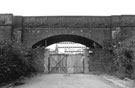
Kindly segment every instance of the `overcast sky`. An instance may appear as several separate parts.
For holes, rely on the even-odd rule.
[[[0,0],[0,13],[13,13],[14,15],[31,16],[39,16],[56,15],[89,15],[87,16],[96,15],[119,15],[123,14],[130,15],[135,15],[135,0]]]

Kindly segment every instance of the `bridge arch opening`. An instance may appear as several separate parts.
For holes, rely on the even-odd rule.
[[[33,45],[32,48],[42,47],[42,46],[46,47],[53,44],[61,42],[70,41],[70,42],[79,43],[86,46],[86,47],[91,48],[102,48],[102,46],[98,43],[92,40],[85,37],[80,36],[76,35],[70,35],[65,34],[61,35],[58,35],[46,38],[46,39],[41,40]]]
[[[43,58],[45,62],[45,72],[48,73],[85,73],[89,72],[89,58],[91,58],[87,56],[89,56],[89,52],[87,53],[88,52],[81,54],[68,54],[64,53],[60,54],[56,52],[52,53],[47,51],[47,52],[43,54],[45,55],[42,54]],[[101,50],[102,46],[101,45],[94,41],[85,37],[80,36],[76,35],[70,35],[64,34],[62,35],[58,35],[46,38],[42,40],[41,40],[33,45],[32,48],[45,47],[47,47],[53,44],[55,44],[61,42],[72,42],[81,44],[89,48],[90,51],[93,48],[100,48]]]

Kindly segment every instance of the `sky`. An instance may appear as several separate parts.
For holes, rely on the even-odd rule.
[[[102,16],[119,15],[135,15],[135,0],[0,0],[0,14],[2,14],[11,13],[15,15],[30,16],[59,16],[63,15],[63,16],[67,15],[82,16]]]

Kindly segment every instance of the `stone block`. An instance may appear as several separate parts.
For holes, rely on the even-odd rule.
[[[12,27],[10,26],[0,26],[0,40],[11,40],[11,31]]]
[[[11,14],[0,14],[0,25],[4,26],[5,25],[12,25],[13,21],[12,23],[13,15]]]
[[[116,14],[116,16],[114,15],[110,17],[112,18],[111,19],[112,27],[117,27],[121,26],[122,22],[121,21],[121,16],[117,16]]]
[[[22,27],[18,26],[19,27],[15,26],[13,30],[12,29],[13,37],[16,41],[17,42],[21,42],[22,40]]]
[[[135,26],[135,16],[133,15],[122,15],[121,18],[121,22],[122,22],[121,26],[124,26],[126,27],[129,26],[127,27],[131,26],[129,27],[134,26]]]
[[[14,16],[13,19],[13,25],[16,26],[22,26],[23,18],[22,16]]]

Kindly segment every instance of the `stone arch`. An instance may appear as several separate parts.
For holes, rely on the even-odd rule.
[[[57,35],[49,37],[45,39],[41,40],[33,45],[32,48],[34,48],[44,46],[46,47],[52,44],[60,42],[68,41],[82,44],[90,48],[95,48],[95,47],[99,48],[103,48],[101,47],[103,46],[98,43],[92,40],[85,37],[80,36],[76,35],[63,34],[61,35]]]

